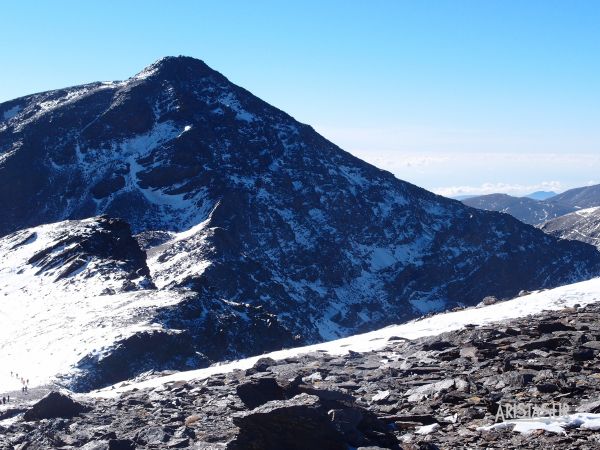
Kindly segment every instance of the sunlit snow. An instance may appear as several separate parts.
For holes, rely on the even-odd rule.
[[[22,106],[20,105],[16,105],[11,108],[3,112],[3,120],[7,121],[14,117],[15,116],[22,110]]]
[[[78,222],[63,222],[21,231],[0,239],[0,345],[1,364],[0,377],[0,386],[14,386],[15,378],[10,378],[10,370],[30,380],[30,387],[47,383],[57,374],[67,371],[84,356],[90,353],[101,352],[103,348],[143,330],[160,328],[151,322],[154,310],[159,307],[175,304],[182,300],[182,295],[174,292],[148,290],[102,295],[106,290],[118,292],[127,274],[119,271],[118,264],[108,273],[98,270],[103,261],[90,258],[84,266],[68,276],[57,280],[57,275],[65,266],[51,267],[39,274],[40,267],[27,263],[37,251],[50,249],[57,252],[64,250],[65,246],[55,246],[59,237],[72,231],[71,227],[77,227],[77,232],[82,235],[93,230],[94,218]]]
[[[600,430],[600,414],[590,413],[577,413],[561,416],[538,417],[529,419],[508,420],[491,425],[477,428],[478,431],[483,431],[512,429],[513,432],[517,432],[525,435],[530,434],[538,430],[542,430],[553,433],[566,435],[567,430],[574,428],[580,428],[595,431]]]

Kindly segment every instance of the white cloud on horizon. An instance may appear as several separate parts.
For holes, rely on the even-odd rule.
[[[502,163],[521,164],[536,164],[541,161],[550,162],[554,164],[583,165],[591,164],[600,166],[600,154],[582,153],[570,153],[564,154],[553,152],[443,152],[415,153],[396,151],[379,152],[355,150],[350,152],[360,158],[377,166],[384,165],[391,171],[390,167],[394,168],[430,166],[437,164],[457,163],[466,164],[498,164]]]
[[[373,127],[366,126],[346,127],[338,127],[324,124],[315,126],[318,132],[347,151],[364,153],[369,152],[383,153],[422,152],[431,152],[510,153],[533,152],[569,154],[570,152],[589,153],[600,153],[600,136],[597,132],[577,133],[567,129],[535,130],[445,128],[430,126],[407,126],[403,127],[394,125]]]
[[[493,193],[505,193],[519,197],[540,190],[560,192],[572,188],[600,183],[596,178],[600,170],[600,153],[515,152],[424,152],[420,153],[396,151],[351,151],[354,155],[378,167],[391,172],[399,178],[445,196],[478,195]]]
[[[433,189],[433,192],[448,197],[454,197],[464,195],[483,195],[497,193],[503,193],[516,196],[523,196],[538,191],[551,191],[559,193],[567,189],[560,181],[545,181],[540,183],[528,185],[499,183],[486,183],[476,186],[450,186]]]

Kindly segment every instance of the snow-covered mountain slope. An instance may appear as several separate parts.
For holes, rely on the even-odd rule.
[[[120,220],[98,217],[79,221],[60,222],[19,231],[0,239],[0,352],[4,369],[0,375],[0,386],[7,386],[9,370],[30,379],[30,387],[58,380],[72,389],[83,390],[132,377],[147,370],[181,369],[201,367],[225,357],[238,357],[246,354],[230,344],[240,340],[260,352],[294,344],[291,335],[280,327],[275,317],[253,307],[215,299],[208,303],[193,293],[174,290],[157,290],[151,280],[145,254],[131,235],[128,225]]]
[[[527,197],[516,197],[505,194],[490,194],[462,199],[462,203],[472,207],[485,210],[501,212],[509,214],[525,223],[534,225],[568,213],[574,210],[572,206],[558,202],[553,202],[552,198],[545,200],[539,200]]]
[[[249,369],[261,358],[270,358],[277,360],[313,352],[325,352],[331,355],[339,355],[351,352],[365,352],[381,350],[388,344],[390,339],[416,339],[421,337],[437,335],[469,326],[499,323],[506,320],[538,314],[542,311],[559,310],[577,305],[582,306],[600,302],[600,278],[590,280],[543,291],[531,293],[514,299],[486,306],[476,307],[435,315],[403,324],[390,326],[374,331],[320,344],[284,350],[213,366],[203,369],[177,373],[140,382],[126,382],[97,391],[91,394],[100,397],[112,397],[131,390],[158,386],[170,382],[203,379],[218,373],[224,373],[239,369]]]
[[[164,331],[163,326],[153,322],[153,313],[157,308],[180,302],[182,297],[175,293],[142,290],[108,295],[81,296],[58,291],[55,296],[47,293],[43,296],[29,295],[4,295],[0,304],[0,315],[2,322],[0,329],[0,350],[4,369],[0,375],[0,386],[9,382],[9,371],[13,371],[30,380],[30,387],[48,383],[61,375],[68,375],[68,385],[72,387],[70,380],[84,375],[85,367],[78,371],[76,366],[83,360],[110,355],[115,344],[143,332]]]
[[[128,224],[120,220],[99,217],[80,221],[67,221],[19,231],[0,239],[0,298],[8,296],[35,296],[41,298],[58,291],[85,296],[100,295],[151,288],[153,287],[145,255],[131,235]]]
[[[48,382],[50,377],[66,371],[90,354],[107,355],[114,344],[139,332],[162,329],[161,325],[152,321],[154,311],[158,308],[182,301],[182,296],[174,292],[159,292],[154,289],[145,260],[145,255],[131,236],[128,225],[122,221],[100,217],[78,221],[69,221],[41,226],[16,232],[0,239],[0,315],[2,322],[0,329],[0,352],[4,369],[0,377],[8,377],[9,370],[28,378],[32,385]],[[1,385],[9,380],[0,379]]]
[[[593,207],[584,209],[562,216],[555,218],[540,225],[540,229],[547,233],[559,238],[579,241],[594,245],[600,249],[600,207]]]
[[[477,210],[413,186],[346,153],[314,131],[232,83],[197,59],[181,57],[162,59],[123,82],[98,83],[32,95],[0,105],[0,236],[63,220],[79,220],[105,213],[126,220],[147,255],[148,273],[141,274],[166,294],[181,290],[186,300],[157,310],[154,320],[166,329],[187,332],[186,351],[199,352],[214,361],[280,348],[292,342],[307,344],[342,337],[411,319],[427,312],[478,303],[486,295],[508,298],[520,291],[551,287],[600,275],[600,254],[594,247],[578,242],[560,241],[505,214]],[[157,367],[168,367],[164,354],[156,355]],[[87,359],[80,364],[97,365],[103,361]],[[87,278],[79,275],[75,283],[88,283]],[[126,347],[138,347],[129,340]]]

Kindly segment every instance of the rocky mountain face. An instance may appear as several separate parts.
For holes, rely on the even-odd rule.
[[[581,209],[600,206],[600,184],[568,190],[560,194],[550,195],[555,193],[541,191],[522,197],[516,197],[505,194],[493,194],[464,198],[460,200],[465,204],[472,207],[492,211],[504,212],[511,215],[523,222],[534,225],[538,225],[556,218]]]
[[[82,297],[98,295],[105,312],[110,310],[110,296],[138,305],[145,299],[153,306],[149,314],[143,306],[128,309],[119,320],[143,317],[143,329],[122,336],[106,335],[78,353],[78,390],[135,375],[134,365],[119,373],[107,355],[125,359],[130,351],[159,368],[182,367],[260,352],[283,346],[327,340],[410,319],[431,311],[477,303],[485,296],[512,297],[520,291],[556,286],[600,274],[600,252],[588,245],[554,238],[507,215],[474,209],[411,185],[344,152],[315,131],[235,85],[197,59],[178,57],[164,58],[126,81],[91,84],[23,97],[0,105],[0,230],[7,254],[34,244],[28,236],[42,225],[71,221],[61,227],[85,228],[86,220],[114,223],[116,227],[101,248],[69,236],[54,238],[43,256],[19,263],[25,272],[37,265],[52,268],[57,277],[43,279],[48,292],[67,280],[79,285]],[[97,275],[88,255],[101,257],[124,273],[115,283]],[[156,344],[156,332],[165,336],[178,362],[173,365]],[[49,296],[65,308],[62,287]],[[21,280],[8,261],[5,276]],[[75,265],[57,269],[51,259]],[[144,348],[157,349],[152,359],[140,350]],[[123,219],[88,219],[102,214]],[[103,288],[88,294],[88,283]],[[66,250],[60,240],[78,249]]]
[[[149,449],[153,448],[297,450],[312,449],[426,449],[479,448],[484,449],[597,448],[600,437],[596,422],[600,408],[600,386],[597,380],[600,349],[600,306],[594,303],[588,306],[564,309],[482,326],[473,326],[436,336],[409,341],[393,335],[382,350],[334,356],[319,351],[277,361],[266,358],[261,359],[250,369],[214,375],[206,379],[172,382],[152,388],[135,389],[109,399],[82,397],[75,401],[57,393],[50,394],[32,406],[19,403],[19,399],[0,409],[0,419],[13,418],[8,422],[0,422],[0,447],[36,449]],[[548,430],[522,434],[498,409],[517,404],[540,408],[553,402],[571,414],[582,413],[568,422],[549,423]]]
[[[558,238],[581,241],[595,246],[600,249],[600,207],[593,207],[580,210],[548,221],[539,226],[541,230]]]

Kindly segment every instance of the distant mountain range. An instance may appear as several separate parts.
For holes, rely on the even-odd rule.
[[[483,210],[496,211],[509,214],[523,222],[529,224],[537,224],[573,211],[571,206],[560,203],[555,203],[550,200],[540,201],[525,197],[514,197],[507,194],[489,194],[486,195],[468,198],[462,201],[466,205]]]
[[[558,194],[551,191],[537,191],[530,194],[523,196],[523,197],[532,199],[537,200],[545,200]],[[451,197],[456,200],[462,201],[468,199],[483,196],[481,195],[460,195]],[[517,197],[520,198],[522,197]]]
[[[524,196],[535,200],[546,200],[558,194],[555,193],[557,192],[549,191],[538,191],[531,193]]]
[[[485,296],[512,297],[520,291],[552,287],[600,275],[600,253],[592,245],[557,239],[506,214],[476,209],[416,187],[347,153],[305,125],[234,84],[201,61],[183,56],[163,58],[126,81],[101,82],[31,95],[0,104],[0,284],[3,294],[0,313],[12,318],[25,313],[30,327],[16,326],[2,335],[3,367],[12,367],[26,347],[31,373],[48,373],[62,365],[64,383],[79,391],[104,385],[151,370],[190,368],[288,346],[328,340],[400,322],[434,311],[478,303]],[[534,214],[530,200],[520,207],[538,222],[569,212],[564,200]],[[582,206],[586,197],[581,191],[574,197]],[[500,198],[492,209],[507,210]],[[487,203],[471,199],[464,202],[484,207]],[[47,323],[35,320],[50,315]]]
[[[550,192],[537,192],[525,197],[516,197],[505,194],[491,194],[466,198],[461,201],[467,205],[475,208],[506,213],[511,215],[525,223],[536,225],[572,212],[589,207],[600,206],[600,184],[568,190],[560,194],[549,196]],[[538,197],[538,201],[531,197]]]

